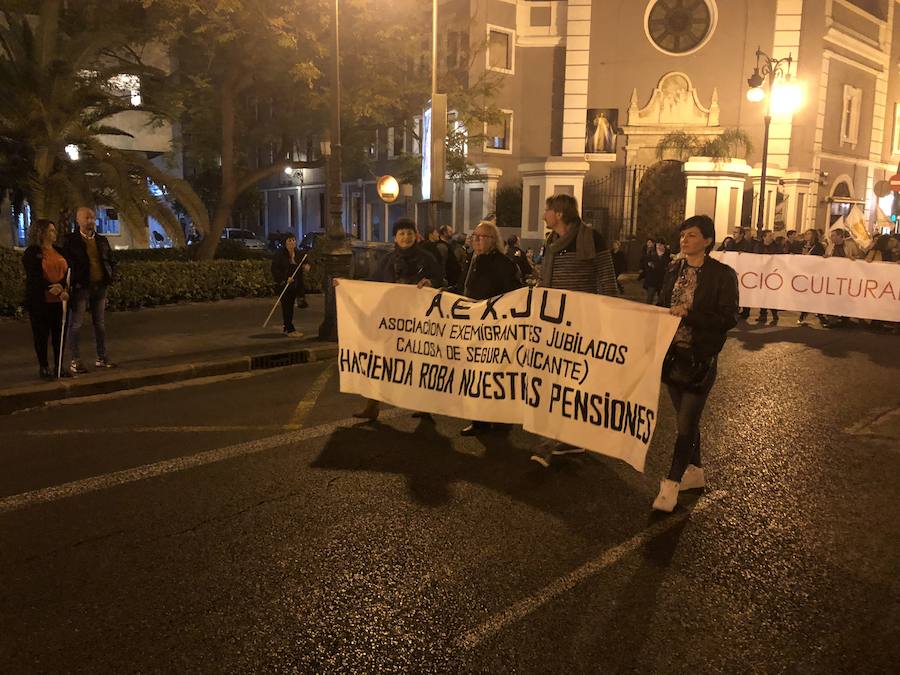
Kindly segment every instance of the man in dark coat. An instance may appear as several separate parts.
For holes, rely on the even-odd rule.
[[[95,211],[88,207],[79,207],[76,213],[77,230],[68,235],[63,248],[64,254],[71,266],[71,302],[72,312],[67,335],[67,341],[70,355],[69,372],[74,375],[88,372],[81,362],[80,353],[80,332],[87,310],[91,313],[94,330],[96,349],[95,367],[100,368],[112,368],[116,366],[108,359],[106,345],[105,313],[108,287],[114,277],[115,263],[108,239],[96,232]]]

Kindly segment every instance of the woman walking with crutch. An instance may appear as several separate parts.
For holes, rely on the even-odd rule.
[[[64,305],[68,299],[68,293],[64,283],[70,266],[57,245],[57,228],[51,220],[39,219],[32,224],[29,232],[30,246],[24,251],[23,260],[26,276],[26,292],[25,305],[30,317],[35,352],[39,363],[39,376],[44,379],[68,375],[60,372],[59,365],[62,352]],[[48,338],[52,344],[54,355],[54,369],[50,368],[48,356]]]

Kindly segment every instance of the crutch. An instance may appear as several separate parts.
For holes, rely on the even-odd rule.
[[[61,332],[59,344],[57,379],[61,378],[63,358],[65,350],[65,341],[67,322],[67,316],[68,300],[63,299],[62,302],[62,315]],[[68,293],[71,274],[71,269],[69,268],[66,273],[65,284],[63,288],[63,292]]]
[[[288,288],[292,284],[297,273],[305,262],[309,253],[305,253],[292,274],[287,281],[281,293],[272,308],[262,326],[264,329],[270,320],[281,301],[281,299]]]

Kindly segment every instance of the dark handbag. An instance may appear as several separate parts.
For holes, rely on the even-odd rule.
[[[698,357],[691,347],[673,344],[669,349],[664,359],[662,370],[662,381],[667,384],[691,392],[702,392],[709,386],[715,373],[713,366],[716,356],[706,358]]]

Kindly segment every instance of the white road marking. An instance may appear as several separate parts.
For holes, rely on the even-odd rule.
[[[321,393],[327,383],[335,373],[336,369],[334,363],[328,363],[309,388],[304,396],[297,405],[287,426],[288,429],[298,429],[302,428],[307,417],[316,404]]]
[[[360,420],[351,417],[305,429],[242,443],[120,471],[18,494],[0,499],[0,514],[21,510],[27,507],[59,500],[152,478],[222,461],[236,457],[259,453],[271,449],[328,435],[339,429],[360,424]],[[381,411],[380,420],[388,419],[410,413],[406,410],[395,408]]]
[[[476,628],[460,638],[458,642],[459,647],[465,650],[471,650],[509,625],[520,620],[559,596],[571,590],[590,577],[611,566],[637,550],[654,538],[680,524],[692,515],[703,511],[728,495],[725,491],[715,491],[703,496],[692,509],[680,511],[657,522],[625,542],[604,552],[601,556],[584,564],[563,577],[556,580],[533,595],[496,614]]]
[[[125,389],[102,394],[96,394],[84,396],[75,396],[70,398],[47,401],[40,405],[15,411],[11,414],[17,415],[53,407],[105,401],[136,396],[154,392],[175,390],[187,387],[200,386],[232,380],[241,380],[275,372],[272,370],[260,370],[256,371],[249,371],[181,380],[164,384],[150,385],[132,389]]]
[[[122,433],[184,433],[217,432],[266,431],[284,431],[296,428],[288,425],[212,425],[204,426],[198,425],[188,426],[165,426],[77,428],[71,429],[50,429],[15,431],[9,431],[4,433],[17,433],[27,436],[40,437],[97,434]]]

